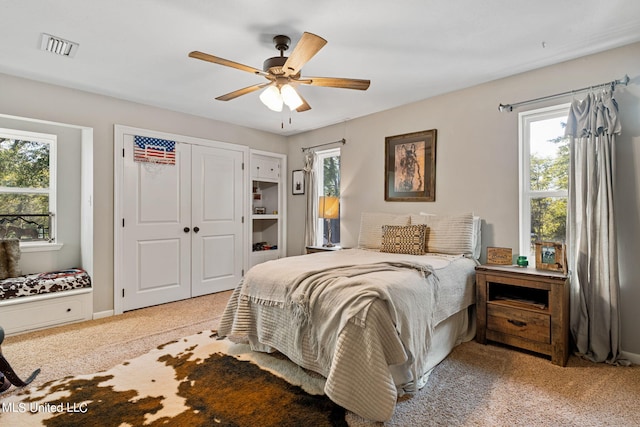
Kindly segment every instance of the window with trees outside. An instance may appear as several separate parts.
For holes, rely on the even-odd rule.
[[[53,135],[6,129],[0,129],[0,238],[18,238],[22,242],[53,242],[55,237],[53,232],[55,207],[56,145],[57,137]]]
[[[331,196],[340,197],[340,148],[317,151],[316,174],[318,187],[317,192],[318,196]],[[340,214],[338,211],[338,218],[329,220],[318,218],[318,235],[316,245],[320,246],[328,242],[329,234],[329,226],[331,231],[331,242],[335,245],[339,245],[340,239]]]
[[[535,266],[535,241],[553,242],[565,242],[566,234],[569,158],[569,139],[564,136],[570,104],[565,104],[519,113],[520,150],[520,254],[528,257],[530,266]]]

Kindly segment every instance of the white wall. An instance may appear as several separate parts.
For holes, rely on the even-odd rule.
[[[113,135],[114,123],[166,132],[244,145],[261,150],[286,153],[286,139],[280,136],[207,119],[138,104],[109,97],[0,74],[0,114],[31,118],[94,128],[93,160],[94,164],[94,256],[93,275],[95,312],[107,312],[113,309],[113,159]]]
[[[512,247],[515,254],[518,250],[518,113],[499,113],[496,107],[501,103],[514,103],[617,79],[627,74],[632,80],[631,85],[618,89],[616,96],[620,106],[623,130],[617,144],[616,202],[621,275],[622,349],[640,355],[640,335],[637,328],[640,323],[640,265],[637,261],[640,246],[640,44],[633,45],[469,88],[289,138],[289,170],[300,169],[303,165],[301,147],[319,144],[346,138],[347,144],[342,147],[341,229],[342,245],[348,247],[357,244],[360,214],[364,211],[458,213],[472,211],[483,218],[483,260],[487,246]],[[436,201],[432,203],[384,202],[384,137],[437,128]],[[290,255],[303,253],[304,197],[288,195],[288,251]],[[519,108],[521,111],[569,101],[570,97]]]

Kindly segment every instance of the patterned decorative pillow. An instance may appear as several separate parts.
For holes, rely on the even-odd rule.
[[[425,245],[427,229],[426,225],[408,225],[404,226],[392,225],[382,225],[382,241],[380,249],[381,252],[396,253],[404,254],[421,255],[425,254]]]
[[[358,248],[365,249],[372,249],[379,250],[381,246],[382,236],[382,225],[409,225],[410,218],[409,214],[402,215],[387,213],[379,213],[363,212],[361,216],[361,221],[358,240]]]

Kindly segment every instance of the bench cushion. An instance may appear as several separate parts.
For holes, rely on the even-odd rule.
[[[69,269],[51,272],[26,275],[0,280],[0,300],[2,300],[48,293],[91,287],[91,278],[85,270],[76,268]]]

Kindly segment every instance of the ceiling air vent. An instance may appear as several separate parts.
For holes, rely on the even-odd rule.
[[[64,56],[73,57],[78,49],[79,45],[78,43],[72,42],[49,34],[43,33],[41,43],[41,49],[56,54]]]

